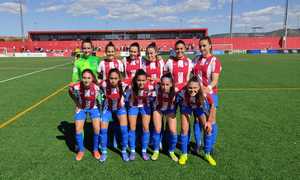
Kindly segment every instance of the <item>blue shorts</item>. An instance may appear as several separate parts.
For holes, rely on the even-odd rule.
[[[85,121],[86,119],[87,114],[89,115],[92,120],[96,119],[98,118],[99,120],[101,116],[99,111],[98,108],[93,108],[95,109],[83,109],[76,113],[75,112],[74,119],[77,120],[81,120]]]
[[[204,112],[203,108],[199,107],[195,108],[191,108],[183,105],[181,107],[180,105],[180,110],[181,114],[193,115],[191,114],[194,113],[195,115],[195,116],[199,117],[203,115],[204,113]]]
[[[151,115],[151,107],[147,106],[143,106],[145,107],[129,107],[128,111],[128,115],[131,116],[138,116],[139,112],[142,116],[145,115]]]
[[[169,108],[165,110],[155,110],[157,111],[164,115],[167,115],[172,114],[176,115],[176,109],[174,108]]]
[[[215,108],[218,108],[218,99],[219,101],[218,95],[214,93],[214,94],[211,95],[213,100],[213,102],[215,106]]]
[[[112,111],[108,109],[105,109],[103,110],[102,119],[103,122],[107,122],[112,121],[112,115],[114,114],[118,116],[124,115],[127,114],[126,108],[124,107],[120,107],[122,108],[118,108],[117,110],[112,110]]]

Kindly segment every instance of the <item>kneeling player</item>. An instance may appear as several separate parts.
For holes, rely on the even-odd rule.
[[[96,159],[100,159],[100,154],[98,150],[99,143],[100,117],[100,113],[97,106],[97,99],[103,95],[100,92],[99,88],[95,83],[95,78],[91,70],[87,69],[82,72],[82,79],[80,82],[70,85],[69,90],[69,94],[73,100],[76,106],[76,112],[74,118],[75,118],[76,140],[78,147],[78,152],[76,156],[76,160],[79,161],[83,158],[84,154],[84,139],[83,130],[84,124],[87,114],[89,115],[92,120],[93,129],[94,133],[93,140],[93,155]]]
[[[175,93],[175,87],[173,81],[172,75],[170,73],[166,73],[168,74],[163,75],[161,79],[160,85],[158,87],[156,91],[156,97],[153,104],[153,108],[154,112],[153,111],[154,131],[153,138],[154,142],[153,144],[154,148],[154,152],[152,156],[151,157],[152,160],[157,160],[159,156],[159,151],[161,139],[161,132],[163,121],[163,116],[165,116],[167,120],[169,131],[168,136],[169,154],[172,159],[173,160],[177,162],[178,160],[177,156],[175,155],[174,151],[176,147],[177,139],[177,127],[176,116]]]

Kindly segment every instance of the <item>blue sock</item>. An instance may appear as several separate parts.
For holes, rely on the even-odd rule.
[[[169,139],[169,152],[174,152],[175,148],[176,148],[177,140],[177,134],[172,134],[170,131],[168,135]]]
[[[214,138],[212,133],[208,134],[205,134],[204,141],[204,150],[205,154],[210,154],[212,150],[213,146],[213,139],[214,141],[213,137]]]
[[[195,121],[194,124],[194,135],[196,146],[196,147],[200,147],[201,143],[201,136],[202,132],[201,131],[201,126],[199,122]]]
[[[159,151],[161,139],[161,133],[157,133],[155,130],[153,133],[153,145],[154,151]]]
[[[135,151],[135,147],[136,135],[135,131],[129,130],[128,136],[129,142],[129,146],[131,151]]]
[[[213,142],[213,146],[216,142],[216,140],[218,132],[218,127],[216,123],[212,124],[212,128]]]
[[[78,146],[78,150],[79,152],[83,152],[84,151],[83,138],[84,140],[83,135],[83,133],[82,132],[80,133],[76,133],[76,142]]]
[[[188,145],[189,145],[191,137],[191,132],[189,127],[188,136]]]
[[[98,134],[94,133],[93,138],[93,151],[98,151],[99,143],[99,132]]]
[[[183,154],[187,154],[188,148],[188,139],[189,141],[188,135],[185,135],[181,134],[181,150]]]
[[[100,130],[101,142],[100,140],[101,148],[101,152],[103,153],[107,153],[107,149],[108,137],[108,129],[104,128],[106,129],[102,129]]]
[[[147,150],[150,138],[150,132],[148,131],[143,131],[142,138],[142,152],[147,152]]]
[[[127,145],[128,147],[128,127],[126,126],[120,126],[122,141],[122,151],[126,151]]]
[[[118,148],[118,136],[119,128],[119,124],[115,123],[113,129],[113,146],[114,148]]]

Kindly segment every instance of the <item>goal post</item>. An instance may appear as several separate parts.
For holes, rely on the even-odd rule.
[[[8,55],[8,51],[6,47],[0,47],[0,57],[3,56],[1,57],[6,57]]]

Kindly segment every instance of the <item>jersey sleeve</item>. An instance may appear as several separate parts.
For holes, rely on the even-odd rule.
[[[175,103],[178,104],[182,103],[183,101],[183,99],[184,91],[179,91],[181,92],[177,93],[175,100]]]
[[[99,57],[95,56],[92,57],[95,57],[96,63],[97,61],[97,67],[99,65],[101,61]]]
[[[123,61],[119,60],[118,61],[119,65],[119,69],[121,73],[124,73],[125,72],[124,65]]]
[[[126,92],[128,88],[128,85],[126,84],[127,83],[121,82],[123,92],[127,93]]]
[[[171,67],[170,69],[171,65],[171,61],[172,60],[168,59],[164,66],[163,70],[164,72],[164,74],[168,72],[171,72]]]
[[[124,71],[126,68],[126,64],[127,58],[125,57],[121,60],[122,62],[124,67]]]
[[[102,69],[103,63],[105,61],[101,61],[98,66],[97,71],[98,73],[102,73],[103,69],[102,71],[103,67]]]
[[[74,64],[72,75],[72,82],[78,82],[79,80],[79,71],[78,64],[76,61]]]
[[[126,104],[127,103],[129,103],[131,94],[132,92],[130,88],[127,88],[127,89],[124,94]]]
[[[188,58],[189,64],[189,72],[193,72],[192,71],[194,67],[194,65],[193,60],[192,60]]]
[[[213,103],[213,99],[211,95],[212,94],[207,94],[206,96],[206,100],[210,106],[213,105],[214,101]]]
[[[165,63],[163,59],[161,59],[162,60],[159,60],[160,67],[160,71],[161,77],[164,73],[164,69]]]
[[[69,86],[69,94],[74,95],[74,85],[70,85],[72,86]]]
[[[213,71],[211,72],[216,73],[220,74],[219,73],[221,72],[221,68],[222,69],[220,60],[217,58],[216,58],[213,65]]]
[[[192,62],[193,66],[192,72],[195,76],[196,75],[198,68],[197,63],[198,65],[198,58],[200,57],[196,56],[197,57],[193,58]]]

